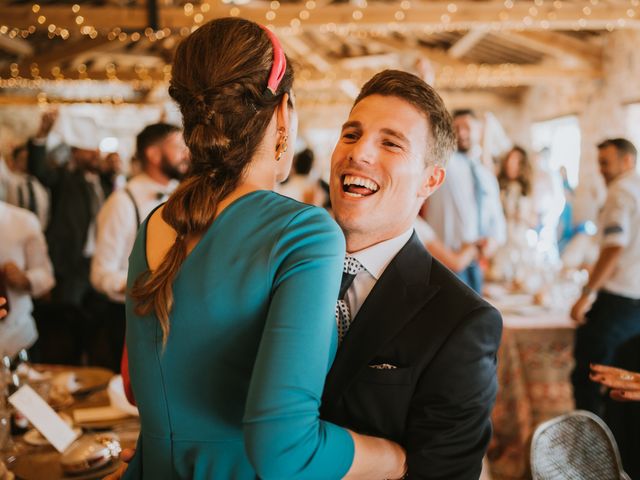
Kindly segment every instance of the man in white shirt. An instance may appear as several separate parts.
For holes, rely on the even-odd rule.
[[[363,433],[390,439],[400,443],[407,451],[408,478],[462,480],[478,480],[482,460],[491,436],[490,414],[497,390],[495,363],[501,332],[500,313],[480,298],[426,251],[412,226],[425,199],[441,186],[445,176],[445,161],[449,158],[455,142],[450,116],[438,94],[417,76],[397,71],[383,71],[372,78],[360,92],[332,156],[330,187],[333,210],[346,238],[347,255],[336,313],[340,345],[326,382],[321,409],[321,418]]]
[[[616,349],[623,343],[640,333],[640,175],[636,172],[637,152],[635,146],[625,138],[608,139],[597,146],[600,169],[608,188],[607,198],[599,219],[599,234],[601,238],[600,254],[580,297],[571,309],[571,316],[578,325],[574,349],[575,365],[572,378],[576,408],[589,410],[598,414],[602,413],[603,399],[598,385],[589,381],[589,363],[609,364],[613,360]]]
[[[34,177],[28,173],[28,150],[26,145],[20,145],[13,150],[11,158],[8,162],[0,158],[0,178],[2,178],[4,184],[5,196],[4,200],[12,205],[27,209],[38,216],[42,231],[46,230],[49,219],[49,210],[50,202],[49,193],[45,187]]]
[[[457,142],[457,150],[448,161],[447,168],[447,182],[429,199],[426,214],[426,219],[442,242],[449,248],[455,251],[460,250],[464,244],[478,244],[483,256],[490,257],[495,253],[496,247],[506,241],[506,227],[500,199],[499,187],[494,174],[481,164],[479,157],[478,133],[479,129],[478,121],[472,110],[459,110],[454,112],[453,119]],[[478,293],[482,291],[483,275],[476,261],[463,270],[456,272],[461,279]]]
[[[96,246],[91,265],[90,275],[92,286],[99,292],[107,296],[109,300],[101,305],[103,319],[100,323],[99,335],[105,344],[99,349],[101,358],[92,358],[92,362],[117,370],[118,369],[124,338],[124,305],[129,255],[134,243],[138,227],[154,208],[164,202],[177,186],[180,178],[185,174],[189,165],[189,154],[180,129],[173,125],[158,123],[146,127],[136,137],[136,156],[141,163],[143,171],[131,179],[123,189],[114,192],[105,203],[97,217],[97,229]]]
[[[32,347],[38,336],[32,313],[32,298],[44,295],[52,289],[55,283],[51,262],[48,255],[46,243],[38,220],[33,213],[0,201],[0,268],[0,272],[7,289],[10,308],[8,316],[0,321],[0,354],[14,356],[20,349]]]

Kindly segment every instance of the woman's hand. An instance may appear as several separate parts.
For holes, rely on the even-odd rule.
[[[116,471],[110,474],[103,478],[103,480],[120,480],[123,476],[128,467],[128,464],[131,460],[135,454],[136,449],[124,449],[121,453],[120,458],[123,462]]]
[[[640,373],[633,372],[618,368],[608,366],[593,364],[591,367],[590,379],[594,381],[610,388],[610,395],[612,399],[620,401],[640,401]]]

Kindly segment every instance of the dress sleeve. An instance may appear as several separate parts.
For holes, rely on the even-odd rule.
[[[271,266],[274,280],[268,313],[251,380],[244,418],[245,447],[249,458],[261,479],[342,478],[350,468],[354,454],[354,444],[347,430],[319,419],[319,410],[325,378],[332,359],[336,333],[335,306],[341,275],[344,252],[344,239],[337,226],[323,210],[311,207],[297,214],[282,232],[272,251]]]

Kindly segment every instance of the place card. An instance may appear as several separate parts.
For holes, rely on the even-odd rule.
[[[24,415],[43,436],[61,453],[79,436],[79,432],[74,432],[72,428],[28,385],[24,385],[9,397],[9,402]]]

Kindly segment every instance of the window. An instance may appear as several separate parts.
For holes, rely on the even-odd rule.
[[[564,166],[567,171],[569,184],[573,187],[577,186],[580,162],[580,154],[581,134],[577,116],[566,116],[542,122],[537,122],[532,125],[532,144],[535,151],[538,152],[545,148],[549,148],[549,160],[551,168],[557,171]]]

